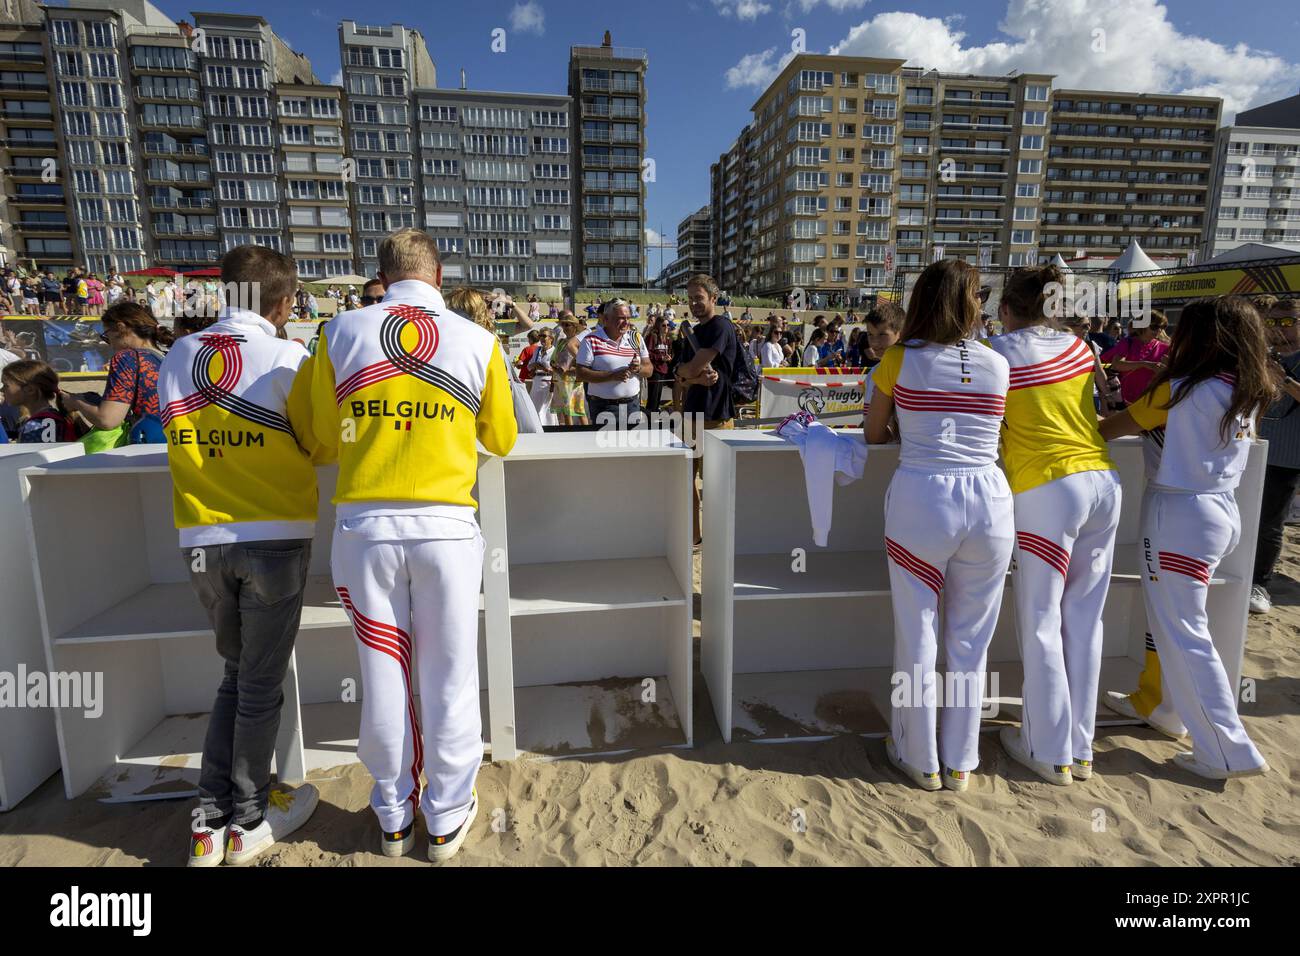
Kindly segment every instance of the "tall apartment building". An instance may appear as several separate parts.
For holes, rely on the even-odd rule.
[[[796,289],[850,294],[883,285],[891,246],[896,267],[917,268],[944,256],[990,266],[1015,266],[1045,261],[1056,253],[1118,253],[1132,237],[1157,250],[1191,252],[1204,225],[1204,201],[1211,161],[1204,140],[1217,122],[1221,101],[1205,97],[1054,91],[1051,75],[1016,73],[1005,76],[960,75],[904,66],[901,60],[804,54],[795,58],[754,104],[752,124],[711,169],[715,259],[723,286],[736,291],[775,295]]]
[[[1214,158],[1213,205],[1210,215],[1205,259],[1253,242],[1300,244],[1300,94],[1236,114],[1234,125],[1219,130]]]
[[[131,77],[139,152],[136,167],[141,173],[146,265],[182,268],[199,263],[210,264],[219,252],[217,206],[214,192],[208,127],[205,118],[197,36],[173,26],[144,33],[130,33],[127,38],[128,69]]]
[[[677,257],[665,270],[664,287],[670,290],[682,287],[691,276],[698,273],[713,274],[712,255],[712,215],[711,206],[705,206],[680,221],[677,230]]]
[[[608,33],[602,46],[573,46],[570,51],[568,90],[573,102],[571,126],[578,182],[572,209],[573,220],[581,224],[581,241],[577,245],[575,286],[594,288],[638,287],[645,284],[645,187],[642,171],[645,154],[645,81],[649,58],[644,50],[612,46]]]
[[[1208,225],[1215,136],[1223,105],[1219,98],[1163,94],[1143,94],[1059,89],[1054,96],[1038,249],[1040,256],[1109,255],[1118,255],[1134,238],[1151,254],[1186,255],[1199,251]]]
[[[274,90],[283,183],[283,217],[287,228],[288,252],[295,260],[300,278],[327,278],[355,272],[352,209],[344,173],[345,128],[342,88],[302,78],[293,81],[277,83]]]
[[[73,263],[73,232],[66,201],[71,192],[58,174],[59,157],[56,130],[57,115],[46,65],[49,56],[42,9],[30,0],[5,0],[0,5],[0,170],[4,185],[0,192],[0,243],[6,261],[34,259],[59,269]]]
[[[572,101],[568,96],[474,91],[463,89],[417,89],[416,96],[424,227],[437,241],[444,260],[444,278],[489,287],[551,282],[567,285],[572,281],[572,207],[574,186],[570,126]]]
[[[73,215],[75,234],[74,251],[92,272],[105,272],[111,265],[126,271],[145,267],[147,249],[138,179],[139,135],[155,117],[153,102],[141,106],[140,122],[132,122],[135,105],[130,82],[128,35],[159,31],[176,33],[176,24],[145,0],[128,0],[112,6],[92,0],[72,0],[68,8],[46,8],[51,60],[49,65],[61,120],[62,148],[61,176],[69,193],[68,206]],[[160,112],[193,110],[190,118],[196,128],[202,123],[198,107],[160,105]]]
[[[195,29],[202,32],[202,100],[211,140],[213,177],[220,216],[221,244],[219,249],[206,245],[185,250],[191,260],[203,252],[210,261],[237,245],[258,244],[287,253],[280,135],[274,103],[276,81],[315,81],[308,64],[282,42],[261,16],[209,13],[194,13]]]
[[[348,107],[349,157],[355,161],[354,203],[357,219],[355,233],[361,272],[374,275],[378,266],[378,244],[389,231],[424,225],[418,218],[416,200],[420,190],[413,122],[414,92],[417,87],[436,87],[436,69],[420,31],[398,25],[372,26],[345,19],[339,26],[340,55]]]
[[[729,290],[750,290],[754,286],[749,280],[751,263],[755,248],[757,219],[755,212],[758,194],[756,173],[758,158],[750,155],[750,139],[754,127],[746,126],[737,139],[711,168],[710,230],[714,276],[720,287]]]

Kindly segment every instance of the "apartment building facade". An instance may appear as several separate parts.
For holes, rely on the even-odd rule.
[[[885,286],[893,269],[916,269],[940,258],[959,258],[984,267],[1027,265],[1062,255],[1119,253],[1132,237],[1163,251],[1192,252],[1205,225],[1204,205],[1211,160],[1204,143],[1218,121],[1222,103],[1214,98],[1054,90],[1050,74],[961,75],[905,66],[902,60],[803,54],[793,60],[753,105],[753,122],[711,169],[711,203],[715,219],[714,257],[723,287],[743,293],[778,295],[798,289],[853,295]]]
[[[415,87],[436,87],[436,69],[420,31],[400,25],[375,26],[344,19],[339,26],[340,55],[348,112],[349,158],[354,161],[353,201],[357,216],[356,239],[361,272],[374,275],[378,266],[378,246],[385,235],[395,229],[422,226],[416,211],[420,187],[413,119]]]
[[[1153,255],[1189,257],[1199,252],[1210,219],[1215,137],[1222,116],[1222,101],[1218,98],[1165,94],[1143,94],[1060,89],[1054,95],[1038,249],[1040,256],[1118,256],[1133,239]]]
[[[287,232],[287,253],[293,257],[301,277],[328,278],[355,272],[353,222],[351,200],[345,177],[345,109],[341,88],[301,78],[276,84],[274,91],[283,184],[283,218]]]
[[[444,278],[453,282],[465,281],[479,287],[518,287],[542,283],[572,283],[572,208],[574,188],[570,120],[573,102],[568,96],[474,91],[463,89],[417,89],[416,104],[424,228],[437,240],[443,259]]]
[[[1216,142],[1210,218],[1205,247],[1206,259],[1251,243],[1300,245],[1300,94],[1237,114],[1233,125],[1219,130]]]
[[[664,288],[671,290],[681,288],[695,273],[713,274],[712,217],[712,206],[704,206],[679,222],[677,230],[677,258],[666,268],[663,280]]]
[[[575,286],[600,289],[640,287],[645,284],[645,117],[647,54],[643,49],[614,47],[607,33],[601,46],[573,46],[570,51],[568,90],[573,102],[571,125],[576,179],[572,208],[573,221],[580,224],[581,235],[575,243]]]
[[[8,0],[0,9],[0,174],[4,181],[0,194],[0,243],[6,262],[34,259],[55,268],[65,268],[73,263],[73,226],[67,206],[68,190],[58,173],[59,153],[56,125],[58,118],[46,63],[49,57],[43,10],[30,0]]]

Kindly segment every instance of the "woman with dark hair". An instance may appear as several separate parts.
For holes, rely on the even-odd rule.
[[[95,428],[102,430],[115,429],[130,420],[130,443],[163,443],[165,439],[161,423],[157,389],[159,368],[166,348],[174,341],[172,333],[160,325],[149,309],[132,302],[120,302],[105,312],[101,319],[103,340],[115,350],[109,365],[107,382],[101,401],[96,404],[81,397],[62,392],[64,402],[69,412],[77,412]]]
[[[1092,776],[1092,749],[1103,639],[1102,614],[1108,592],[1122,497],[1118,473],[1098,429],[1093,386],[1101,367],[1089,342],[1076,334],[1051,327],[1050,305],[1064,285],[1064,275],[1053,265],[1016,270],[1007,277],[997,312],[1005,333],[991,338],[989,345],[1011,365],[1001,454],[1014,498],[1016,542],[1013,589],[1024,675],[1021,727],[1003,727],[1001,741],[1011,757],[1052,784],[1065,785]]]
[[[874,388],[865,426],[867,442],[875,444],[901,440],[900,462],[885,500],[885,531],[894,619],[894,673],[904,675],[904,685],[895,687],[887,754],[891,762],[921,789],[964,791],[978,762],[978,741],[986,656],[995,629],[1014,540],[1011,490],[997,462],[1009,377],[1007,360],[977,340],[981,333],[978,271],[965,262],[945,259],[923,270],[913,290],[899,344],[887,349],[872,375]],[[949,680],[935,672],[939,641],[943,642]],[[933,698],[935,686],[946,689],[941,709]]]
[[[1270,369],[1264,329],[1256,308],[1240,296],[1196,300],[1184,308],[1176,327],[1166,363],[1137,402],[1101,423],[1100,431],[1105,440],[1142,433],[1148,444],[1150,470],[1142,520],[1143,558],[1147,572],[1141,577],[1156,650],[1141,683],[1166,688],[1174,710],[1192,737],[1192,751],[1175,754],[1174,764],[1199,776],[1218,780],[1264,773],[1268,765],[1248,736],[1237,712],[1235,692],[1211,638],[1206,607],[1207,589],[1221,559],[1236,548],[1240,538],[1240,517],[1234,494],[1246,465],[1258,413],[1276,397],[1275,375]]]

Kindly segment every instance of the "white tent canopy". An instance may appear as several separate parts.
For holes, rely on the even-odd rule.
[[[1121,274],[1155,271],[1161,268],[1142,249],[1135,238],[1110,268],[1111,271]]]
[[[1300,244],[1276,243],[1245,243],[1199,264],[1205,265],[1284,257],[1300,256]]]
[[[1068,272],[1072,271],[1060,253],[1057,253],[1053,258],[1051,264],[1055,266],[1063,272]]]

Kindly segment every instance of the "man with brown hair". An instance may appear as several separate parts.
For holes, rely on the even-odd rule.
[[[275,337],[290,316],[297,276],[293,261],[269,248],[247,245],[227,251],[221,266],[228,304],[213,325],[177,340],[158,370],[158,395],[172,479],[174,516],[192,587],[207,613],[225,669],[208,724],[199,782],[200,810],[191,834],[189,866],[249,863],[307,821],[319,801],[313,785],[270,792],[270,770],[283,704],[282,687],[297,635],[317,513],[317,478],[286,417],[288,395],[299,366],[308,358],[302,345]]]

